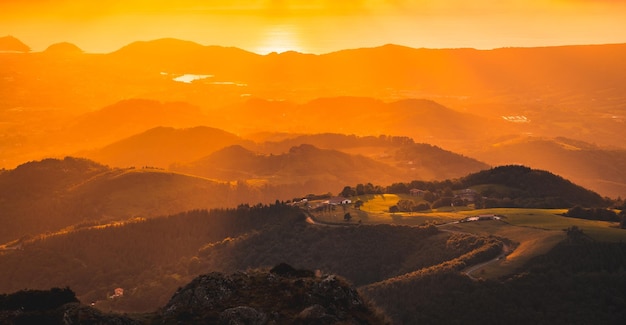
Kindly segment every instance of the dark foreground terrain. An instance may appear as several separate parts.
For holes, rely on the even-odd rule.
[[[5,324],[338,324],[382,324],[389,323],[374,307],[363,299],[356,290],[339,276],[326,274],[316,274],[312,271],[295,269],[286,264],[280,264],[270,270],[252,270],[226,275],[219,273],[212,273],[201,275],[177,291],[166,305],[153,313],[126,315],[102,312],[95,308],[81,304],[69,288],[61,289],[21,291],[13,294],[0,296],[0,323]],[[124,299],[119,296],[111,299]]]

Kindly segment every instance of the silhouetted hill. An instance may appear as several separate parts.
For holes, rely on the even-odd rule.
[[[7,170],[0,174],[0,186],[2,201],[8,203],[18,200],[34,200],[72,187],[81,183],[85,180],[109,170],[106,166],[84,159],[80,159],[68,157],[62,160],[56,159],[47,159],[36,162],[28,162],[23,164],[12,170]]]
[[[458,178],[468,174],[489,168],[489,165],[475,159],[467,157],[427,144],[422,143],[404,146],[398,149],[395,153],[396,166],[406,171],[410,179],[429,180],[438,180]]]
[[[518,165],[510,165],[506,166],[500,166],[463,177],[460,181],[462,187],[480,187],[484,196],[495,198],[494,202],[487,202],[486,204],[504,205],[517,206],[526,206],[533,207],[533,200],[538,204],[545,204],[545,207],[553,207],[558,208],[571,207],[576,205],[596,207],[603,206],[607,204],[601,196],[594,192],[574,184],[570,181],[549,172]]]
[[[140,41],[132,43],[116,51],[106,55],[105,60],[115,66],[139,65],[139,70],[149,71],[158,70],[159,72],[209,74],[224,77],[228,76],[237,77],[243,77],[246,69],[253,67],[261,56],[233,47],[211,46],[204,46],[193,42],[169,38],[147,41]]]
[[[191,55],[201,50],[205,47],[195,42],[169,38],[148,41],[137,41],[123,47],[112,53],[112,55],[134,57],[148,57],[161,56],[165,58],[181,58],[171,56],[183,54]]]
[[[93,112],[81,116],[67,131],[67,136],[79,139],[92,146],[104,145],[139,133],[158,126],[182,128],[193,127],[200,125],[207,120],[205,115],[201,112],[200,108],[186,103],[178,102],[161,102],[153,100],[139,99],[131,99],[121,101]]]
[[[308,144],[303,144],[292,148],[286,153],[275,155],[257,154],[240,146],[230,147],[223,149],[195,162],[172,166],[171,170],[222,180],[260,179],[268,181],[272,184],[297,184],[304,185],[303,191],[310,193],[323,193],[333,188],[341,187],[346,184],[377,180],[381,182],[387,182],[400,179],[401,175],[397,169],[363,156],[347,154],[336,150],[320,149]]]
[[[414,180],[410,182],[395,183],[385,187],[384,192],[390,194],[409,194],[411,189],[421,189],[430,192],[434,195],[432,205],[436,206],[465,205],[462,192],[469,191],[472,197],[472,201],[477,208],[513,207],[522,208],[570,208],[577,206],[600,208],[610,205],[610,200],[606,200],[597,193],[575,184],[568,180],[544,170],[532,169],[528,167],[519,165],[504,165],[473,173],[463,177],[441,181],[430,181]],[[456,191],[456,195],[449,190]],[[456,198],[458,203],[454,203]]]
[[[49,46],[49,47],[43,52],[47,54],[62,55],[71,55],[82,54],[83,52],[84,51],[74,44],[66,42],[60,42],[62,43],[57,43]]]
[[[343,97],[318,98],[303,104],[297,104],[285,101],[272,101],[253,99],[241,104],[229,106],[229,116],[221,116],[218,111],[211,114],[213,120],[223,121],[222,125],[234,125],[228,129],[241,133],[250,133],[268,130],[267,125],[272,125],[273,132],[294,133],[333,133],[354,134],[363,136],[384,134],[396,136],[408,136],[417,141],[445,147],[457,148],[463,143],[463,152],[475,147],[477,141],[484,141],[488,136],[489,129],[506,127],[506,123],[501,119],[490,119],[463,112],[455,111],[430,100],[406,100],[387,102],[368,97]]]
[[[276,154],[287,152],[289,148],[303,144],[310,144],[322,149],[332,149],[351,154],[358,154],[400,169],[406,179],[433,180],[440,180],[461,177],[473,172],[489,168],[487,164],[443,149],[439,147],[423,143],[415,143],[411,138],[399,136],[361,136],[332,133],[323,133],[310,135],[268,134],[256,134],[248,137],[260,143],[255,147],[262,152],[267,154],[271,153]]]
[[[535,168],[551,171],[603,195],[615,198],[622,196],[626,193],[626,151],[622,150],[602,148],[591,144],[564,138],[516,138],[496,143],[486,150],[476,155],[485,161],[495,165],[504,164],[508,162],[522,164]]]
[[[21,146],[11,146],[5,168],[11,168],[26,160],[76,152],[86,147],[96,148],[157,126],[189,127],[199,125],[211,125],[238,134],[267,131],[301,133],[345,133],[363,135],[383,134],[409,136],[420,143],[428,143],[469,156],[491,144],[494,139],[507,134],[530,134],[546,137],[566,136],[603,146],[624,147],[621,139],[626,138],[623,113],[625,44],[536,48],[517,48],[482,51],[467,49],[415,49],[390,45],[374,48],[343,51],[321,55],[306,55],[295,53],[262,56],[232,48],[214,47],[170,39],[133,43],[114,53],[103,55],[88,54],[75,56],[70,59],[31,53],[26,55],[2,54],[0,89],[6,90],[0,104],[7,127],[0,130],[9,143],[26,143]],[[164,103],[184,101],[201,108],[210,118],[201,123],[171,125],[162,123],[141,128],[99,142],[75,147],[73,140],[80,132],[52,140],[49,131],[64,128],[49,112],[32,111],[37,108],[81,114],[129,98],[144,98]],[[185,74],[208,75],[206,79],[183,83],[173,80]],[[425,98],[436,101],[440,106],[424,101],[405,101],[413,98]],[[32,154],[41,150],[50,150],[42,155]],[[250,103],[242,103],[249,98],[258,98]],[[67,144],[59,149],[53,143]],[[127,119],[118,116],[121,125]],[[370,101],[357,98],[373,97]]]
[[[82,222],[104,222],[112,220],[124,220],[135,217],[153,217],[192,209],[234,206],[249,199],[258,199],[245,193],[233,194],[238,187],[205,179],[171,173],[153,169],[112,169],[84,159],[66,158],[62,160],[50,159],[24,164],[15,169],[0,173],[0,208],[3,212],[0,216],[0,244],[26,236],[33,236],[41,233],[55,231]]]
[[[3,36],[5,37],[0,37],[0,53],[3,52],[30,52],[31,49],[26,45],[16,38],[12,36]]]
[[[233,134],[218,129],[202,126],[183,129],[177,129],[169,127],[157,127],[111,144],[97,150],[80,154],[96,161],[116,167],[147,166],[165,168],[174,163],[183,163],[199,159],[227,146],[238,144],[250,143]]]

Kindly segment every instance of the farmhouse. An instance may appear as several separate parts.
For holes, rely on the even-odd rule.
[[[411,196],[419,197],[423,197],[425,192],[424,190],[418,189],[412,188],[414,189],[410,189],[409,192]]]
[[[459,222],[463,223],[466,222],[483,221],[492,220],[501,220],[501,217],[494,214],[489,214],[485,215],[481,215],[468,217],[461,220]]]
[[[336,197],[333,197],[323,202],[323,204],[336,205],[340,205],[351,204],[352,202],[351,200],[343,197],[338,197],[340,196]]]

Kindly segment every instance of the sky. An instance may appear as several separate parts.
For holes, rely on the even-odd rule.
[[[203,45],[233,46],[262,54],[291,50],[308,53],[322,54],[343,49],[378,46],[391,43],[419,48],[468,48],[487,49],[505,47],[527,47],[590,44],[626,43],[626,0],[356,0],[352,1],[326,0],[177,0],[112,0],[104,1],[68,0],[0,0],[0,36],[12,35],[25,43],[34,51],[40,51],[57,42],[71,42],[90,53],[109,53],[135,41],[170,37],[193,41]]]

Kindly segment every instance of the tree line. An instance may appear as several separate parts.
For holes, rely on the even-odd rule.
[[[409,194],[412,189],[417,189],[421,191],[420,196],[434,208],[453,205],[464,205],[468,203],[454,193],[466,189],[473,189],[477,192],[472,203],[479,208],[512,207],[537,208],[568,208],[578,205],[588,207],[606,207],[616,203],[615,202],[551,173],[522,166],[512,165],[496,167],[460,178],[441,181],[417,181],[394,183],[385,187],[369,183],[352,186],[346,186],[340,191],[339,196],[352,197],[370,194]]]

